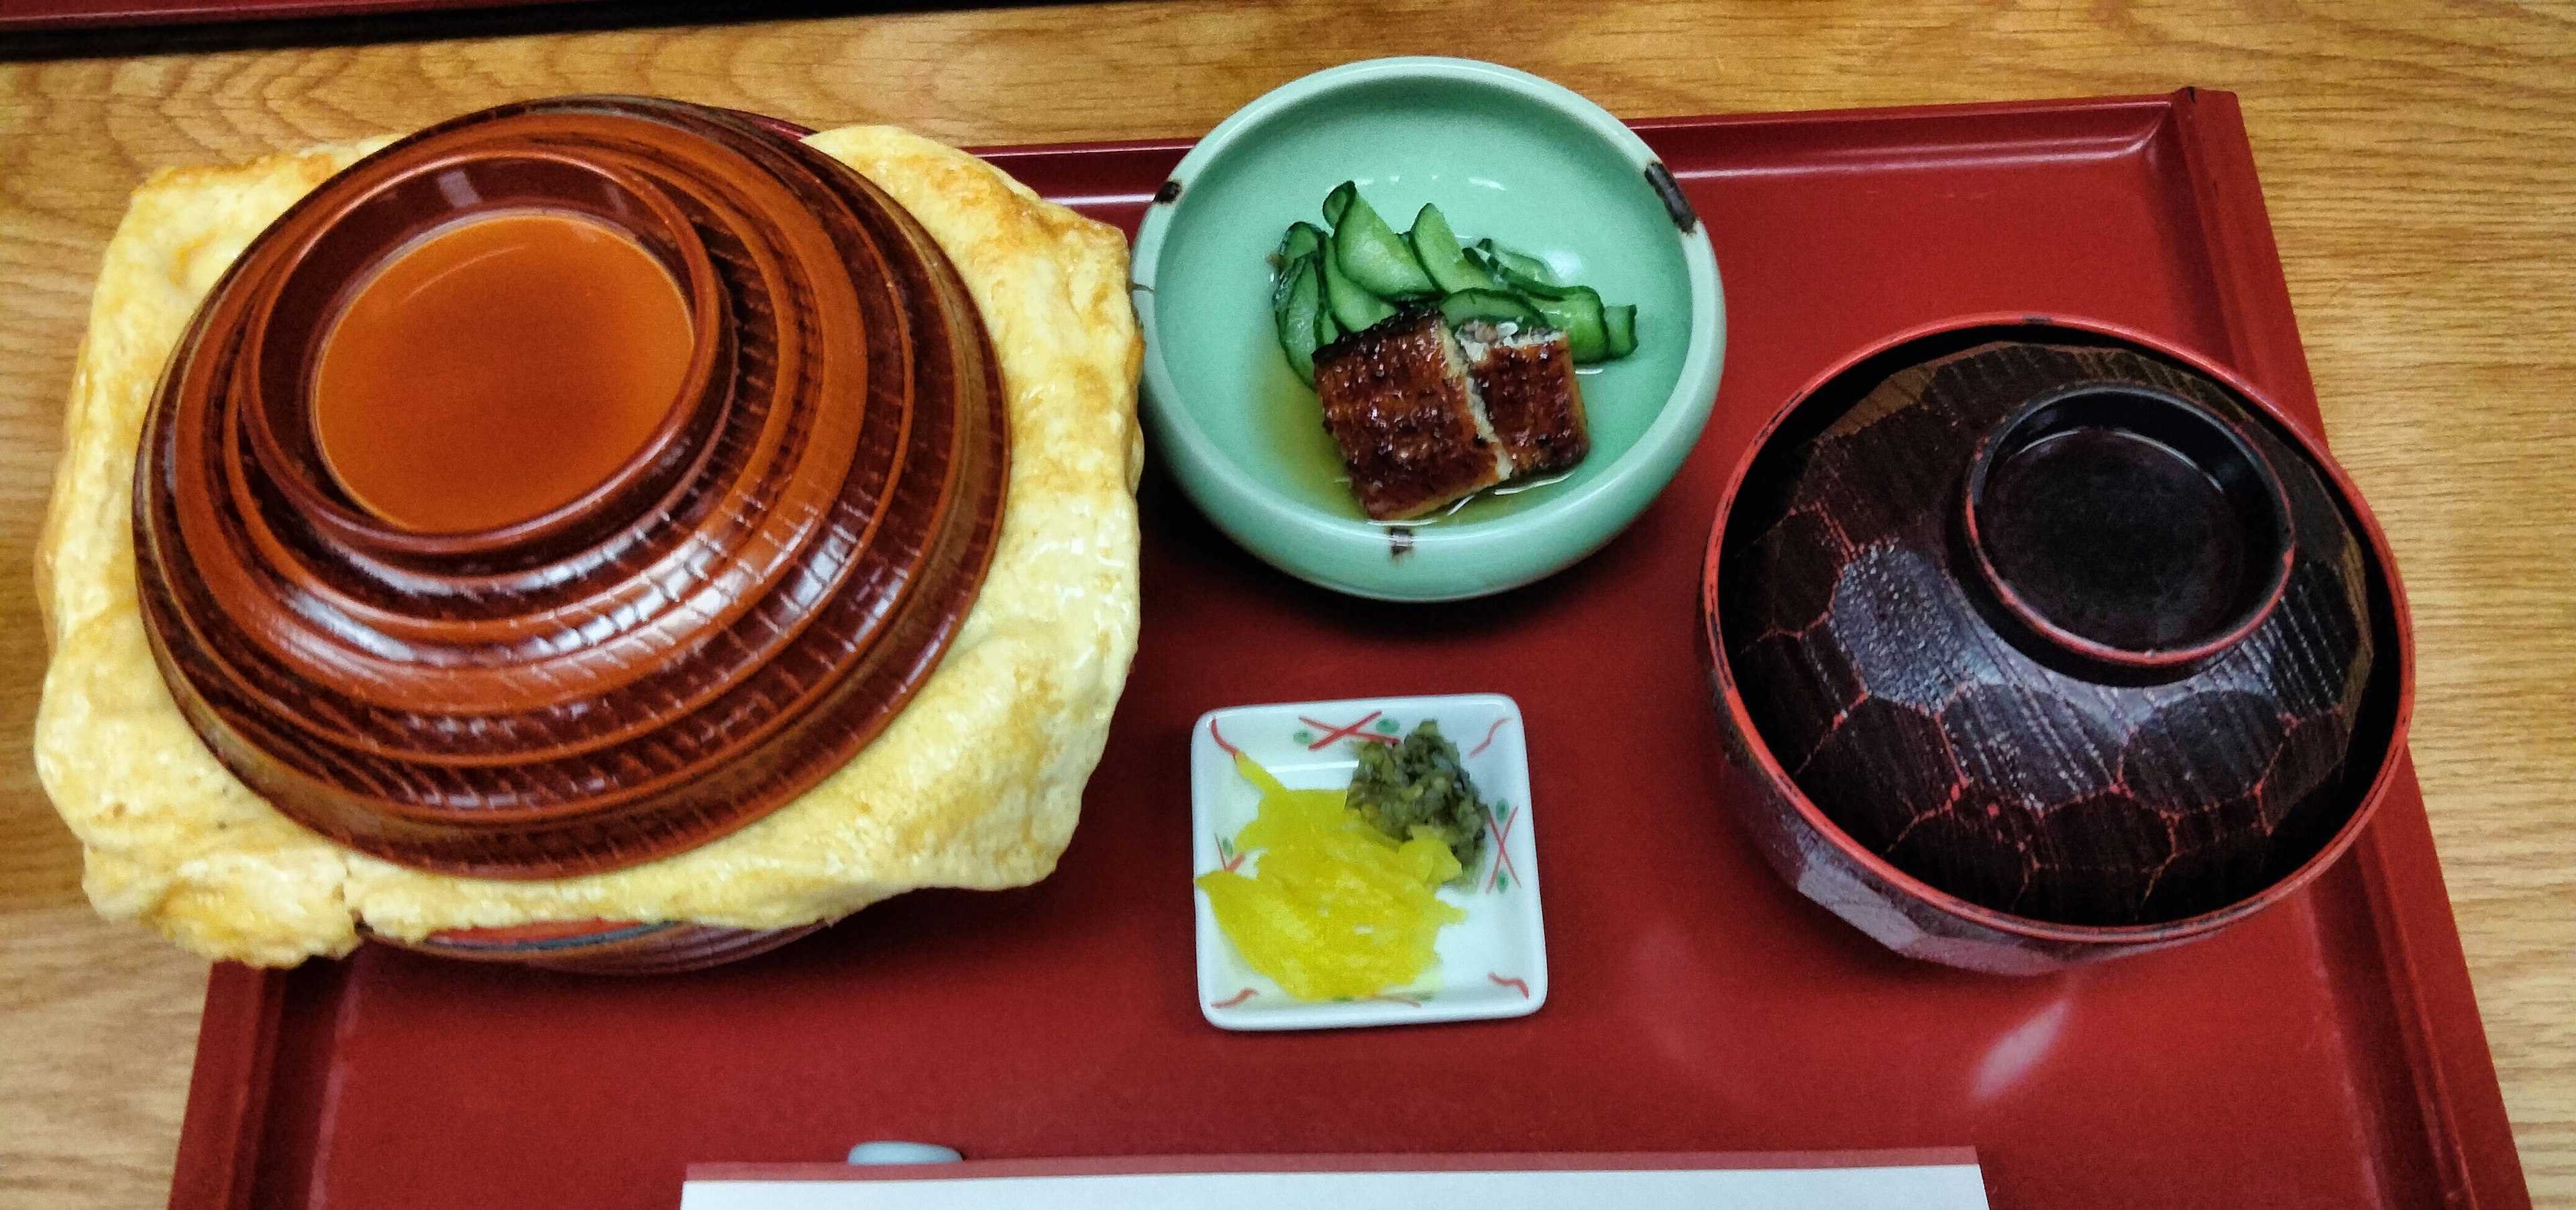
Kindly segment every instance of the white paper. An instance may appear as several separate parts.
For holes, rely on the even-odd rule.
[[[684,1186],[681,1210],[988,1210],[995,1207],[1044,1207],[1054,1210],[1302,1210],[1417,1210],[1441,1206],[1472,1206],[1480,1210],[1559,1210],[1565,1206],[1612,1205],[1632,1210],[1988,1210],[1979,1168],[1971,1163],[1882,1167],[1732,1170],[1216,1173],[830,1181],[691,1181]]]

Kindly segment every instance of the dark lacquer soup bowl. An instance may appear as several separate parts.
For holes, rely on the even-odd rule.
[[[137,461],[134,529],[140,597],[157,661],[181,709],[225,766],[289,818],[351,850],[415,869],[479,879],[547,879],[628,868],[698,847],[763,817],[836,771],[883,729],[930,673],[980,586],[999,527],[1008,442],[999,375],[980,314],[945,255],[900,204],[774,122],[659,99],[575,97],[501,107],[432,127],[351,165],[273,223],[209,296],[165,374]],[[675,969],[752,954],[812,930],[730,930],[682,922],[561,921],[503,929],[457,929],[401,944],[460,957],[624,972]],[[485,415],[451,411],[424,428],[419,415],[480,393],[498,401]],[[498,385],[454,375],[489,362],[507,373]],[[431,353],[454,339],[521,347]],[[458,284],[498,272],[488,295]]]
[[[1703,647],[1732,755],[1761,789],[1736,801],[1767,858],[1795,888],[1899,953],[1963,968],[2027,974],[2200,938],[2293,895],[2348,848],[2385,792],[2405,734],[2413,674],[2405,609],[2385,540],[2342,471],[2239,376],[2198,355],[2107,324],[2014,316],[1965,319],[1896,335],[1824,373],[1777,415],[1737,471],[1713,531],[1702,582]]]

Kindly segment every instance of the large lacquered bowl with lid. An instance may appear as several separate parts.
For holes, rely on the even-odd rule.
[[[981,318],[948,259],[900,204],[769,120],[645,97],[573,97],[505,106],[432,127],[360,161],[301,200],[252,245],[205,301],[163,379],[138,457],[134,522],[140,596],[156,659],[181,709],[225,766],[282,813],[351,850],[413,868],[480,879],[543,879],[621,869],[699,846],[758,820],[846,763],[898,713],[934,667],[980,585],[998,531],[1009,444],[1000,379]],[[380,268],[457,225],[525,213],[571,216],[634,242],[667,274],[687,310],[690,347],[678,399],[632,454],[566,502],[475,530],[427,531],[373,511],[336,474],[315,437],[313,376],[335,319]],[[811,930],[727,930],[675,922],[563,921],[508,930],[457,930],[408,943],[458,957],[656,971],[744,956]]]
[[[2402,755],[2414,670],[2403,597],[2385,539],[2343,472],[2249,382],[2213,360],[2114,324],[2002,314],[1970,317],[1895,334],[1823,373],[1780,410],[1735,472],[1712,534],[1701,587],[1702,647],[1731,754],[1755,784],[1730,800],[1773,866],[1800,892],[1902,954],[1971,969],[2028,974],[2203,938],[2295,896],[2349,847],[2386,793]]]

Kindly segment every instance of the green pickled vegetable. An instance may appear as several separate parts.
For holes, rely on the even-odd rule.
[[[1319,344],[1319,318],[1324,316],[1321,273],[1316,257],[1310,255],[1294,260],[1284,281],[1287,288],[1277,310],[1277,327],[1282,347],[1292,367],[1310,386],[1314,380],[1313,356]]]
[[[1358,196],[1355,182],[1346,181],[1328,193],[1322,205],[1322,213],[1328,226],[1338,227],[1348,207]]]
[[[1271,261],[1276,269],[1271,302],[1284,355],[1305,381],[1313,383],[1313,356],[1324,346],[1383,321],[1416,299],[1432,301],[1452,326],[1476,320],[1564,331],[1572,360],[1582,365],[1629,356],[1637,348],[1634,305],[1606,305],[1591,287],[1561,282],[1544,261],[1485,238],[1468,244],[1459,237],[1436,205],[1421,206],[1408,233],[1395,233],[1360,194],[1355,182],[1346,181],[1331,191],[1322,204],[1326,227],[1300,222],[1290,225]]]
[[[1636,349],[1634,329],[1636,309],[1633,303],[1603,307],[1602,312],[1605,341],[1604,358],[1612,360],[1626,357]]]
[[[1425,204],[1418,213],[1408,238],[1416,257],[1426,272],[1442,291],[1450,293],[1467,290],[1491,290],[1497,288],[1494,280],[1468,259],[1444,215],[1433,205]]]
[[[1552,270],[1541,260],[1504,248],[1489,238],[1478,241],[1477,247],[1490,270],[1503,285],[1517,289],[1549,290],[1561,287]]]
[[[1347,332],[1361,331],[1393,315],[1395,308],[1351,279],[1343,269],[1339,258],[1328,249],[1318,255],[1329,310],[1334,320]]]
[[[1282,260],[1274,277],[1271,299],[1271,305],[1275,318],[1280,322],[1285,323],[1285,311],[1290,291],[1300,268],[1312,271],[1316,269],[1316,257],[1309,255],[1304,257]]]
[[[1468,289],[1449,294],[1441,300],[1440,307],[1443,316],[1453,327],[1475,320],[1499,324],[1509,322],[1528,327],[1547,325],[1546,317],[1527,300],[1515,294],[1495,289]]]
[[[1290,226],[1276,255],[1277,263],[1284,267],[1297,258],[1316,254],[1323,246],[1328,238],[1325,232],[1311,224],[1301,221]]]
[[[1529,295],[1528,300],[1545,318],[1547,325],[1567,333],[1570,355],[1577,364],[1586,364],[1603,360],[1607,346],[1603,318],[1603,308],[1597,293],[1589,287],[1570,287],[1557,297]]]
[[[1333,254],[1345,276],[1383,299],[1413,299],[1437,294],[1441,290],[1416,259],[1404,239],[1391,229],[1367,202],[1354,193],[1335,225],[1332,241]]]
[[[1456,746],[1441,735],[1435,721],[1425,720],[1398,744],[1363,743],[1358,746],[1359,764],[1347,791],[1346,803],[1382,834],[1402,842],[1422,833],[1434,836],[1448,846],[1462,870],[1452,886],[1471,886],[1480,867],[1486,838],[1487,811],[1462,764]]]

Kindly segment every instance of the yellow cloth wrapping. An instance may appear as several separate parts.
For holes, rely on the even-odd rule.
[[[137,604],[130,522],[131,481],[140,431],[159,372],[202,296],[254,237],[292,202],[385,140],[276,156],[241,166],[163,171],[140,188],[108,248],[67,410],[66,441],[38,554],[38,586],[52,648],[35,735],[38,774],[85,849],[85,891],[105,916],[142,921],[197,954],[271,966],[350,951],[364,928],[408,940],[449,928],[600,918],[770,928],[830,919],[917,886],[1007,888],[1044,878],[1067,844],[1135,648],[1139,552],[1134,493],[1143,453],[1134,404],[1142,350],[1128,297],[1126,244],[1118,232],[1053,205],[974,157],[891,127],[852,127],[815,134],[808,142],[866,175],[904,204],[955,262],[989,326],[1006,387],[1013,444],[1004,523],[987,581],[941,665],[879,738],[829,779],[755,824],[695,850],[622,871],[553,880],[481,880],[414,871],[349,851],[288,821],[219,764],[179,713],[153,662]]]

